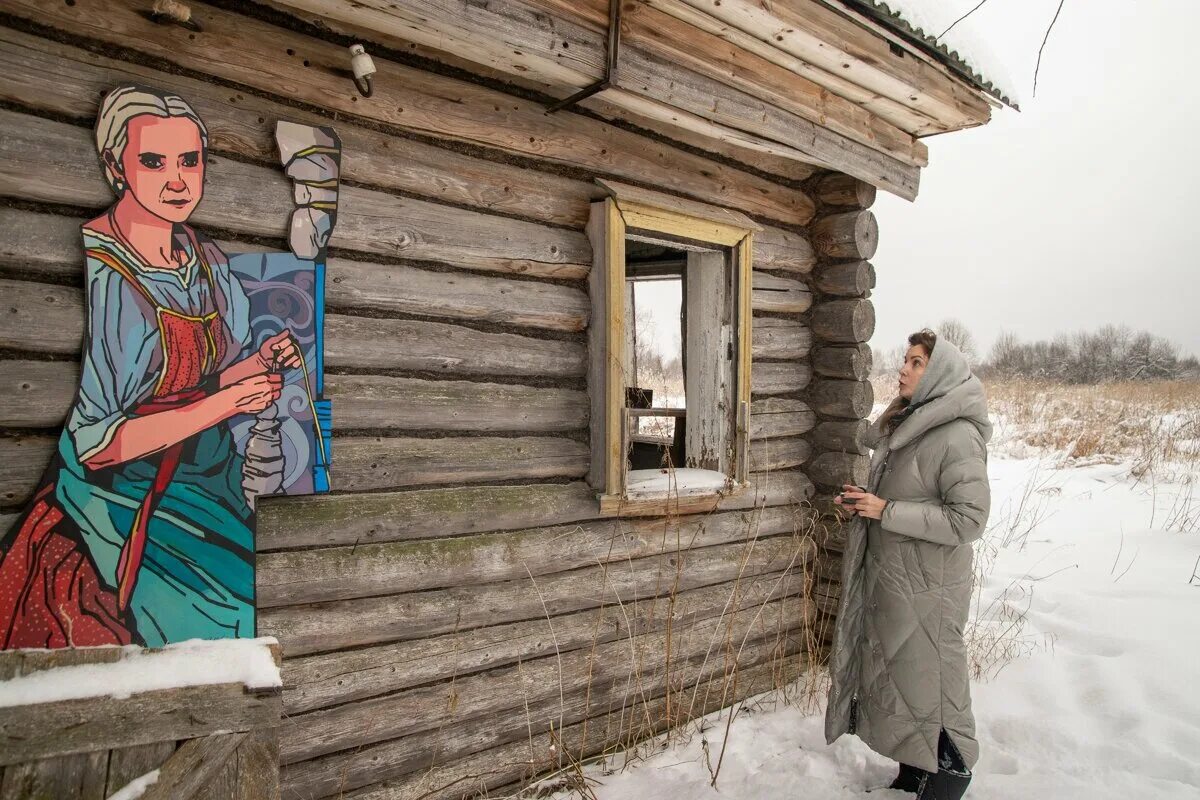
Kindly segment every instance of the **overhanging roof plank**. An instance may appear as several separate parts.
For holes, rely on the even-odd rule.
[[[924,136],[951,130],[947,125],[909,106],[864,88],[835,74],[828,73],[764,40],[721,21],[681,0],[640,0],[646,6],[656,8],[682,21],[716,36],[810,81],[833,94],[872,112],[881,119],[914,136]],[[593,0],[579,5],[588,6]]]
[[[639,47],[647,52],[741,90],[855,141],[886,153],[908,164],[923,166],[928,163],[927,147],[910,133],[869,110],[741,45],[646,2],[626,2],[623,8],[622,47]],[[608,0],[523,0],[529,4],[591,29],[603,28],[607,23]],[[677,1],[676,10],[685,9],[695,16],[704,16]],[[933,133],[939,130],[928,128],[921,133]],[[729,28],[707,17],[719,27]]]
[[[899,55],[892,52],[890,42],[875,31],[845,17],[816,0],[775,0],[769,4],[748,0],[682,0],[688,5],[755,36],[831,74],[838,75],[865,88],[914,108],[954,129],[984,124],[990,117],[990,108],[977,91],[927,62],[903,52]],[[821,83],[819,74],[811,78]]]
[[[492,0],[484,6],[459,0],[410,0],[402,5],[373,0],[351,3],[340,0],[276,0],[280,3],[356,25],[367,25],[395,37],[419,41],[434,47],[453,47],[492,68],[507,69],[523,74],[532,70],[577,89],[603,75],[604,39],[574,23],[540,14],[528,6],[508,0]],[[631,93],[711,122],[723,135],[736,139],[740,130],[743,146],[783,155],[797,154],[800,160],[842,171],[907,198],[915,195],[919,169],[892,156],[838,134],[812,122],[717,81],[632,47],[623,49],[617,84],[628,94],[610,92],[607,101],[620,105]],[[766,140],[763,147],[755,148],[754,137]]]

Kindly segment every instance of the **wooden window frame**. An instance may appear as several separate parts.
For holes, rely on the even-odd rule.
[[[610,195],[592,203],[587,230],[593,249],[593,267],[588,281],[593,304],[588,336],[590,352],[588,386],[591,397],[591,466],[587,479],[599,496],[601,515],[620,516],[696,513],[715,508],[721,499],[749,490],[748,472],[751,365],[753,233],[762,228],[738,212],[609,181],[598,181]],[[733,485],[719,490],[677,492],[633,498],[627,497],[625,460],[627,420],[625,393],[625,328],[626,237],[630,230],[652,236],[657,234],[730,250],[734,276],[734,356],[736,360],[735,412],[733,460],[729,474]]]

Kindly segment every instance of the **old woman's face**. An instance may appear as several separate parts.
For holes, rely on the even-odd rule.
[[[173,223],[181,223],[187,220],[202,198],[205,165],[200,129],[192,120],[184,117],[163,118],[147,114],[133,117],[128,124],[127,143],[121,158],[120,170],[128,191],[141,206],[156,216]]]

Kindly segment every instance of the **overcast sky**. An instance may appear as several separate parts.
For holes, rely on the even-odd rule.
[[[1031,95],[1036,52],[1059,0],[989,0],[971,19],[1008,70],[1022,99],[1022,111],[999,110],[986,127],[927,138],[931,163],[922,173],[920,195],[914,204],[881,192],[874,208],[880,227],[875,303],[879,322],[871,344],[885,350],[901,344],[911,330],[954,316],[965,321],[986,351],[1000,331],[1011,331],[1026,340],[1118,322],[1168,337],[1186,352],[1200,355],[1200,225],[1197,221],[1200,166],[1196,140],[1200,134],[1200,41],[1200,0],[1067,0],[1043,56],[1036,98]],[[978,0],[944,0],[949,11],[970,9]]]

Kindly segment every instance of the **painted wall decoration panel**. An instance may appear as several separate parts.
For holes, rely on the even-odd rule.
[[[323,394],[322,335],[325,249],[336,218],[340,144],[331,130],[280,122],[276,132],[285,173],[293,179],[297,206],[290,224],[289,251],[228,254],[187,222],[203,198],[208,140],[206,125],[182,96],[157,88],[126,84],[107,93],[95,125],[96,146],[115,204],[82,226],[87,317],[79,388],[50,463],[32,500],[0,541],[0,649],[142,643],[150,647],[188,639],[255,635],[254,512],[256,498],[265,494],[305,494],[328,490],[331,409]]]

